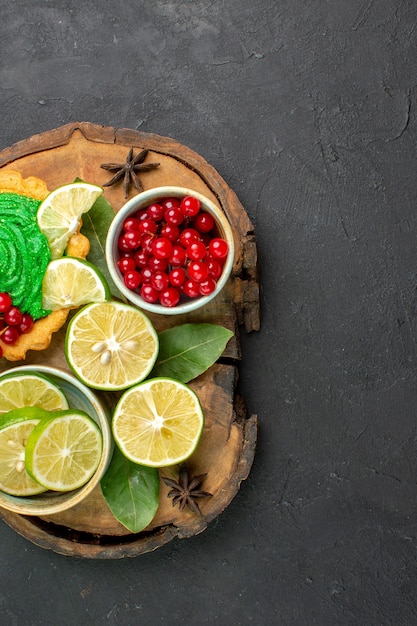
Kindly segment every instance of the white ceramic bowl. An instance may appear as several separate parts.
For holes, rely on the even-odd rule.
[[[119,210],[110,226],[106,242],[106,257],[108,269],[115,284],[128,301],[140,308],[150,312],[166,315],[173,315],[182,314],[197,310],[205,305],[218,295],[225,285],[230,275],[234,260],[234,241],[232,229],[222,210],[215,205],[212,201],[201,194],[190,189],[181,187],[165,186],[150,189],[139,194],[130,200]],[[199,199],[203,210],[209,213],[214,217],[219,235],[227,241],[229,250],[222,273],[217,282],[216,289],[208,295],[182,301],[177,306],[169,307],[144,301],[138,293],[126,287],[122,274],[117,265],[118,253],[118,240],[121,234],[123,222],[126,218],[160,199],[173,197],[182,198],[186,196],[193,196]]]
[[[38,365],[34,366],[27,365],[13,368],[1,373],[0,377],[12,373],[18,373],[37,372],[47,377],[61,388],[68,401],[70,408],[82,410],[95,420],[101,430],[103,441],[103,450],[100,462],[92,478],[84,485],[78,489],[70,492],[48,492],[34,496],[22,497],[13,496],[0,491],[0,507],[19,514],[39,516],[49,515],[64,511],[79,503],[90,494],[99,483],[105,472],[110,461],[113,449],[113,443],[108,414],[105,406],[92,391],[75,378],[72,374],[58,368]]]

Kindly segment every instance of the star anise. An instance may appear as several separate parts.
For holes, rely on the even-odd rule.
[[[189,475],[185,466],[182,466],[179,472],[178,482],[169,478],[162,477],[163,482],[168,486],[172,488],[168,493],[167,496],[172,498],[172,506],[178,504],[181,512],[187,505],[190,510],[201,516],[201,512],[195,499],[203,498],[212,496],[212,494],[202,490],[199,488],[207,475],[208,474],[203,474],[193,477]]]
[[[145,172],[154,169],[159,166],[159,163],[143,163],[143,162],[147,155],[148,151],[146,148],[133,157],[133,146],[127,156],[125,164],[107,163],[103,163],[100,167],[106,170],[111,171],[116,173],[110,180],[103,184],[103,186],[111,186],[117,183],[123,179],[123,186],[126,199],[129,193],[130,184],[132,183],[138,191],[143,191],[143,187],[137,174],[139,172]]]

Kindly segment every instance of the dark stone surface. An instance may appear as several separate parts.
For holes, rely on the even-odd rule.
[[[68,122],[85,120],[110,126],[136,128],[172,137],[204,156],[235,190],[255,225],[262,270],[262,332],[244,337],[240,384],[250,409],[260,418],[259,445],[252,473],[231,505],[204,533],[132,560],[102,562],[73,560],[39,549],[1,524],[0,609],[3,625],[102,624],[297,624],[417,624],[416,575],[417,519],[416,340],[417,208],[416,177],[416,78],[417,8],[414,0],[257,0],[134,1],[80,0],[0,0],[0,147]]]

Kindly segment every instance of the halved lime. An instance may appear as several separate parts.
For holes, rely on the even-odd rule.
[[[66,409],[68,408],[68,403],[64,394],[60,388],[45,376],[37,373],[6,373],[0,377],[0,415],[17,408],[35,406],[51,411]]]
[[[90,387],[107,390],[119,390],[124,389],[144,379],[152,369],[157,357],[159,346],[158,336],[148,317],[132,306],[116,301],[110,301],[101,303],[87,305],[74,316],[68,326],[66,336],[65,354],[69,365],[80,380]]]
[[[42,486],[29,475],[25,466],[25,449],[27,441],[31,433],[41,420],[48,417],[50,413],[36,407],[27,407],[9,411],[1,416],[0,429],[0,489],[8,494],[16,496],[28,496],[43,493],[46,489]]]
[[[112,422],[113,433],[116,444],[126,457],[137,464],[154,467],[163,467],[183,462],[193,453],[197,446],[204,426],[203,412],[197,394],[187,386],[175,380],[167,378],[153,378],[145,381],[127,390],[116,405]]]
[[[45,310],[54,310],[65,308],[76,307],[93,302],[102,302],[110,298],[110,290],[104,277],[98,268],[87,261],[73,257],[62,257],[50,262],[47,267],[42,284],[42,305]]]
[[[34,480],[48,489],[59,491],[68,491],[76,489],[85,484],[93,475],[99,464],[102,452],[102,436],[99,428],[95,421],[82,411],[70,409],[54,413],[48,418],[41,421],[32,431],[27,441],[25,452],[25,462],[28,473]]]
[[[103,193],[103,189],[99,186],[83,182],[75,182],[57,188],[48,195],[39,207],[37,214],[37,219],[39,228],[47,238],[51,252],[51,258],[54,259],[61,257],[65,250],[69,239],[77,230],[79,226],[82,214],[88,211],[92,206],[97,198]]]

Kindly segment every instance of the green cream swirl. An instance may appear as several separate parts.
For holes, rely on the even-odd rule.
[[[46,268],[50,260],[50,252],[48,242],[46,238],[39,229],[36,216],[40,201],[13,193],[0,193],[0,292],[6,292],[11,296],[13,305],[19,307],[22,312],[28,313],[35,319],[43,317],[50,313],[42,308],[42,283]]]

